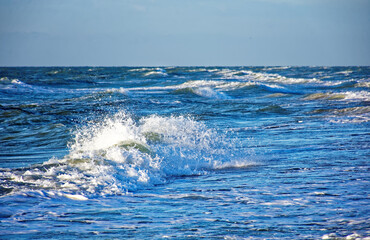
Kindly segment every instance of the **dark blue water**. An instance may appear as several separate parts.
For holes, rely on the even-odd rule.
[[[364,239],[370,236],[369,166],[370,146],[370,116],[369,67],[155,67],[81,68],[56,67],[52,68],[0,68],[0,239],[164,239]]]

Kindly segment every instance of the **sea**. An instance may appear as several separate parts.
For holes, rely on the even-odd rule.
[[[370,67],[357,66],[349,67],[198,67],[0,67],[0,239],[263,239],[370,239]]]

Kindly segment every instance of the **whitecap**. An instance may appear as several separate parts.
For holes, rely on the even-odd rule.
[[[129,94],[130,96],[130,91],[126,88],[121,87],[119,88],[112,88],[105,90],[103,90],[103,92],[110,93],[120,93],[128,96]]]
[[[209,98],[218,99],[230,99],[230,97],[224,93],[219,91],[213,90],[212,88],[206,87],[201,87],[203,88],[198,88],[194,89],[194,93],[200,96]]]
[[[335,92],[337,93],[329,92],[324,92],[314,93],[310,94],[303,98],[305,100],[322,100],[320,99],[328,100],[332,100],[351,101],[370,101],[370,92],[366,91],[347,91],[345,92]]]
[[[240,70],[226,69],[222,69],[217,72],[218,75],[220,75],[221,79],[235,79],[243,81],[252,81],[261,82],[259,83],[265,82],[285,84],[289,84],[316,83],[324,84],[324,82],[319,79],[313,78],[291,78],[280,75],[275,73],[257,72],[252,71],[248,70]]]
[[[248,166],[248,152],[240,149],[236,150],[238,143],[238,139],[226,139],[226,136],[188,116],[165,116],[151,115],[137,120],[126,112],[120,112],[112,116],[107,116],[99,122],[92,122],[77,129],[73,140],[69,145],[69,153],[61,159],[53,158],[42,164],[10,171],[1,169],[0,174],[0,180],[7,179],[5,187],[11,188],[15,191],[42,190],[49,192],[58,192],[65,197],[77,200],[85,200],[91,195],[102,195],[125,194],[129,191],[135,191],[143,187],[165,182],[173,176],[192,175],[206,174],[207,170]]]
[[[164,69],[160,68],[156,68],[156,69],[149,71],[145,73],[144,74],[145,77],[156,76],[168,76],[168,75]]]
[[[64,194],[64,196],[70,199],[75,200],[84,201],[88,200],[88,198],[82,195],[76,194]]]

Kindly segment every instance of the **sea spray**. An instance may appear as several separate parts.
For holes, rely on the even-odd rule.
[[[65,196],[76,195],[87,196],[124,194],[128,192],[136,191],[141,188],[164,183],[170,180],[172,176],[177,176],[207,174],[208,170],[235,167],[244,167],[251,164],[247,151],[237,150],[237,139],[227,139],[226,134],[220,133],[189,116],[167,116],[151,115],[137,119],[125,111],[121,111],[111,116],[106,116],[100,121],[90,122],[83,126],[78,127],[75,131],[74,138],[69,145],[69,153],[62,159],[53,158],[43,164],[27,168],[22,168],[15,171],[0,171],[0,177],[11,179],[7,183],[7,187],[23,191],[33,190],[54,191],[63,192]]]

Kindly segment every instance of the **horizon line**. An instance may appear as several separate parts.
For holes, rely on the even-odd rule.
[[[112,67],[110,68],[117,67],[125,67],[129,68],[140,67],[144,68],[147,67],[153,68],[154,67],[173,68],[180,67],[233,67],[370,67],[370,65],[21,65],[1,66],[0,64],[0,68],[34,68],[32,67],[47,68],[57,67],[66,68],[68,67],[73,68],[79,68],[88,67],[101,68],[105,67],[107,68]]]

